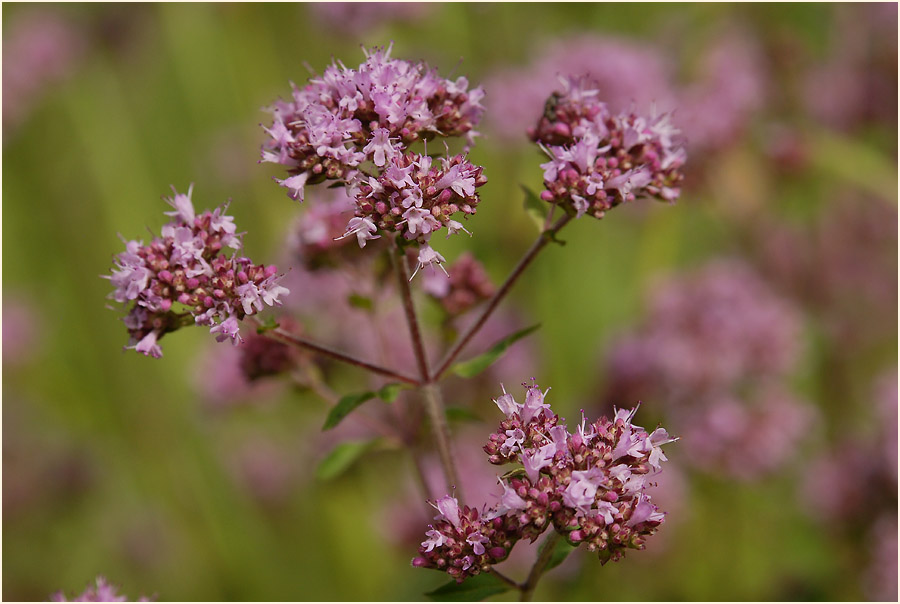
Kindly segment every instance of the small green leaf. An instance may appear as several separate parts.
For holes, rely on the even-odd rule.
[[[458,363],[451,368],[454,373],[463,378],[471,378],[484,370],[500,358],[513,343],[537,330],[541,324],[537,324],[516,332],[502,339],[496,343],[485,353],[479,356],[464,362]]]
[[[355,441],[340,443],[321,461],[316,470],[316,477],[320,480],[330,480],[335,478],[347,471],[355,462],[373,446],[376,440],[370,440],[368,441]]]
[[[539,232],[543,230],[549,203],[542,202],[537,194],[523,184],[520,185],[525,194],[525,198],[523,204],[526,213],[536,225]]]
[[[516,468],[508,471],[501,476],[504,480],[509,480],[513,478],[519,478],[523,477],[527,475],[525,469],[520,467],[521,468]]]
[[[269,331],[271,331],[279,327],[279,325],[275,319],[275,318],[270,316],[263,320],[261,325],[257,326],[256,330],[258,334],[263,334]]]
[[[446,416],[448,420],[455,421],[481,421],[480,417],[467,408],[454,406],[448,406],[446,409]]]
[[[424,595],[435,601],[479,601],[491,596],[506,592],[512,588],[493,575],[486,573],[481,574],[465,579],[461,584],[453,580]]]
[[[566,539],[557,537],[553,545],[553,549],[550,560],[545,568],[545,572],[558,566],[566,559],[569,554],[577,548],[577,546],[570,544]],[[541,545],[538,556],[546,547],[547,541],[546,541]]]
[[[557,232],[553,230],[549,230],[542,233],[542,236],[547,239],[551,242],[556,243],[561,246],[566,246],[567,242],[558,238],[557,236]]]
[[[335,427],[348,415],[358,407],[367,401],[376,396],[376,393],[368,391],[366,392],[346,395],[340,399],[338,403],[330,410],[322,429],[327,430]]]
[[[348,296],[347,302],[350,306],[359,309],[369,311],[373,310],[373,301],[369,297],[354,293],[353,293]]]
[[[394,402],[397,398],[400,392],[405,387],[401,384],[397,383],[390,383],[383,386],[376,394],[380,399],[388,403]]]

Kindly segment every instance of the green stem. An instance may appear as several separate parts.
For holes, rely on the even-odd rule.
[[[552,557],[555,545],[561,535],[551,528],[551,532],[542,544],[540,555],[534,564],[525,582],[521,587],[521,594],[520,601],[531,601],[535,589],[537,585]]]
[[[448,494],[454,490],[456,498],[462,498],[462,488],[460,484],[451,449],[449,427],[446,420],[445,409],[439,388],[436,384],[431,383],[422,387],[426,409],[428,413],[447,484]]]

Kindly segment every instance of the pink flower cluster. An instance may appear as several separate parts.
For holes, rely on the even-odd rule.
[[[124,602],[128,601],[127,596],[120,595],[116,587],[108,583],[104,577],[100,576],[96,578],[94,585],[89,585],[84,592],[74,597],[71,602]],[[61,591],[51,596],[51,601],[58,602],[67,602],[65,594]],[[145,602],[150,601],[147,597],[142,597],[136,601]]]
[[[495,402],[506,417],[484,448],[494,465],[521,462],[524,467],[508,473],[499,479],[504,491],[498,504],[481,512],[468,506],[460,507],[456,498],[445,496],[434,503],[439,513],[427,532],[412,565],[443,570],[459,581],[484,571],[506,558],[517,541],[525,537],[534,542],[549,526],[564,536],[574,545],[584,543],[589,551],[597,553],[601,563],[620,559],[628,548],[643,549],[646,537],[653,534],[665,518],[645,492],[652,484],[649,480],[667,458],[660,447],[675,440],[661,427],[649,433],[631,422],[636,410],[617,410],[613,419],[603,417],[590,425],[584,419],[572,434],[544,401],[546,393],[534,384],[527,387],[525,402],[519,405],[506,390]]]
[[[686,439],[691,435],[693,445],[687,453],[694,465],[749,480],[777,468],[790,456],[815,419],[812,409],[793,398],[787,383],[800,354],[801,319],[792,306],[777,295],[750,267],[737,261],[717,261],[688,276],[669,281],[652,299],[648,317],[640,328],[618,340],[610,358],[610,399],[651,397],[668,403],[673,424]]]
[[[341,237],[345,232],[348,221],[353,217],[356,207],[355,200],[347,194],[344,189],[321,189],[316,195],[308,196],[305,202],[302,214],[296,221],[288,236],[287,246],[295,259],[302,261],[303,265],[310,270],[319,270],[352,264],[359,260],[361,255],[355,246],[348,246],[350,239]]]
[[[336,62],[301,90],[295,87],[292,102],[278,101],[273,108],[274,122],[266,131],[271,137],[262,150],[262,160],[286,165],[291,176],[276,180],[290,191],[290,197],[303,201],[305,186],[333,179],[344,183],[355,202],[355,214],[347,224],[343,237],[355,235],[360,246],[380,237],[379,231],[398,232],[404,239],[417,242],[419,267],[444,262],[444,258],[427,244],[434,231],[446,226],[450,235],[465,228],[450,216],[457,213],[473,214],[480,199],[475,189],[488,182],[481,169],[466,160],[464,154],[446,158],[436,166],[429,155],[409,152],[411,144],[440,137],[465,136],[470,145],[477,133],[473,129],[481,116],[483,91],[479,88],[470,89],[464,76],[451,81],[440,77],[424,65],[390,58],[390,47],[367,53],[367,59],[356,71]]]
[[[484,268],[471,253],[465,252],[450,267],[448,272],[449,278],[444,278],[435,271],[426,273],[422,288],[440,303],[445,312],[452,317],[465,313],[480,302],[487,300],[494,294],[495,288]]]
[[[294,87],[291,101],[277,101],[272,109],[274,120],[267,132],[271,138],[264,146],[261,160],[285,165],[293,176],[277,182],[289,189],[292,198],[302,200],[304,186],[325,180],[352,180],[362,162],[371,161],[379,168],[414,142],[440,136],[446,137],[466,135],[471,142],[476,133],[473,128],[481,117],[483,92],[479,87],[469,90],[466,78],[460,77],[453,81],[441,78],[424,64],[390,59],[391,47],[367,53],[367,60],[355,70],[336,62],[302,89]]]
[[[544,147],[552,160],[542,165],[546,190],[540,194],[544,201],[561,205],[579,217],[587,213],[601,219],[606,211],[623,202],[642,197],[652,197],[671,202],[679,196],[682,177],[680,170],[686,159],[683,142],[667,114],[653,115],[649,118],[630,113],[612,114],[599,99],[595,83],[585,78],[562,78],[563,89],[550,97],[537,126],[529,130],[529,136]]]
[[[16,13],[5,25],[5,33],[2,46],[5,58],[2,82],[3,106],[2,122],[5,128],[13,128],[21,124],[38,105],[45,94],[76,71],[85,52],[89,36],[77,24],[75,20],[60,12],[43,8]]]
[[[126,241],[126,250],[116,257],[115,266],[109,278],[115,288],[110,297],[116,301],[131,306],[124,320],[130,336],[129,347],[147,356],[162,357],[162,352],[157,340],[167,333],[192,323],[208,326],[219,342],[230,338],[235,345],[241,341],[239,321],[262,310],[265,305],[273,306],[280,305],[279,297],[290,292],[280,285],[276,266],[254,265],[250,259],[236,255],[242,245],[232,217],[224,214],[224,207],[196,214],[191,200],[192,186],[187,195],[176,193],[168,202],[175,210],[167,213],[175,219],[162,227],[161,237],[156,237],[148,246],[137,240]],[[224,248],[236,250],[230,257],[221,253]]]
[[[462,224],[450,217],[458,212],[468,215],[475,213],[479,200],[476,189],[487,182],[481,168],[470,163],[461,155],[442,160],[439,166],[433,164],[431,156],[415,154],[405,154],[392,157],[385,170],[376,178],[369,177],[367,184],[359,184],[356,216],[349,222],[346,236],[355,234],[361,248],[369,240],[378,238],[377,231],[397,231],[407,240],[420,243],[419,267],[435,262],[440,263],[445,260],[427,245],[433,232],[446,226],[449,235],[466,230]]]

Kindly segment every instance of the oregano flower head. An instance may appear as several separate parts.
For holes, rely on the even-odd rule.
[[[276,266],[255,265],[249,258],[237,255],[243,245],[232,218],[224,214],[225,206],[196,215],[191,199],[192,186],[185,195],[175,192],[174,197],[166,200],[175,210],[167,213],[174,219],[162,227],[161,234],[146,245],[141,241],[125,241],[126,250],[116,256],[110,280],[115,289],[108,297],[129,307],[124,320],[130,336],[128,347],[148,356],[162,357],[158,340],[167,333],[192,323],[208,326],[219,342],[230,338],[236,346],[240,342],[239,323],[244,317],[256,314],[266,306],[280,306],[280,297],[290,292],[279,283]],[[230,255],[222,253],[225,249],[233,250]]]
[[[426,534],[412,565],[444,570],[459,581],[486,571],[493,565],[505,559],[517,541],[525,537],[533,542],[550,526],[574,545],[583,544],[603,562],[621,559],[626,549],[643,549],[647,537],[654,533],[666,517],[652,502],[646,490],[653,485],[651,479],[667,458],[660,447],[675,440],[662,427],[649,432],[631,422],[638,408],[617,410],[612,419],[604,417],[589,425],[584,417],[571,433],[545,401],[546,394],[535,384],[527,386],[525,401],[520,404],[506,390],[494,401],[506,417],[484,447],[492,464],[522,463],[522,467],[499,477],[503,492],[498,503],[483,511],[460,505],[454,497],[446,496],[433,503],[439,512]]]
[[[679,197],[682,177],[680,170],[686,158],[683,142],[667,114],[644,116],[632,112],[612,114],[598,98],[598,92],[587,78],[562,78],[563,90],[551,95],[537,126],[529,130],[529,136],[543,148],[550,157],[550,161],[543,164],[545,190],[541,194],[542,200],[561,205],[580,217],[586,213],[600,219],[612,207],[641,197],[652,197],[671,202]]]
[[[272,108],[273,124],[265,129],[270,138],[263,147],[262,161],[286,165],[291,176],[277,182],[288,189],[291,197],[302,201],[305,185],[328,180],[352,181],[363,162],[369,161],[380,168],[415,142],[436,137],[466,136],[470,145],[476,135],[474,127],[480,119],[484,109],[480,102],[484,95],[481,87],[470,89],[466,78],[444,79],[424,64],[390,58],[391,46],[366,53],[366,61],[356,69],[347,68],[342,62],[335,62],[303,88],[294,86],[291,101],[277,101]]]

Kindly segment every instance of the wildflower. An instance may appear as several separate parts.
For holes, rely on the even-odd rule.
[[[488,300],[494,294],[495,288],[482,265],[475,259],[473,255],[467,252],[461,255],[450,267],[448,272],[449,278],[440,277],[434,271],[426,273],[423,287],[429,295],[438,300],[445,312],[451,316],[457,316],[467,311],[482,301]],[[430,278],[434,274],[438,278]]]
[[[660,398],[669,408],[672,423],[693,445],[685,456],[695,466],[733,478],[754,479],[779,468],[789,459],[816,420],[814,410],[791,395],[786,382],[799,357],[800,320],[793,307],[779,296],[748,267],[735,261],[718,261],[687,277],[667,282],[652,299],[648,318],[640,328],[620,339],[610,360],[611,397]],[[659,446],[669,439],[667,432],[657,429],[645,441],[632,444],[650,454],[648,461],[655,468],[665,459]]]
[[[535,383],[527,387],[526,403],[519,406],[506,390],[495,402],[506,416],[484,449],[494,465],[522,460],[525,472],[511,472],[499,479],[503,490],[500,501],[482,514],[469,507],[459,508],[457,500],[447,496],[435,505],[442,512],[431,527],[412,565],[445,570],[459,581],[487,570],[493,564],[506,558],[512,546],[523,537],[534,541],[549,527],[565,536],[573,544],[584,543],[589,551],[597,553],[602,563],[621,558],[626,548],[643,549],[646,538],[654,533],[666,517],[652,502],[646,491],[648,475],[661,469],[659,463],[666,458],[657,448],[674,440],[661,427],[650,434],[630,422],[635,410],[620,411],[613,420],[602,418],[580,432],[594,434],[589,440],[570,433],[544,401],[546,395]],[[626,451],[617,459],[612,451]]]
[[[450,217],[460,212],[466,215],[474,214],[480,200],[476,189],[487,182],[481,168],[470,163],[461,155],[443,159],[439,164],[433,164],[428,156],[416,154],[392,156],[379,176],[357,186],[357,215],[348,223],[347,234],[358,229],[363,220],[370,232],[380,231],[397,232],[405,239],[426,245],[434,232],[445,227],[452,233],[464,230],[461,224]]]
[[[551,160],[543,164],[545,189],[540,196],[543,200],[564,206],[578,217],[588,214],[600,219],[611,208],[640,197],[654,197],[666,201],[674,201],[680,193],[679,185],[682,179],[680,171],[686,156],[676,128],[671,123],[667,114],[652,114],[648,119],[635,113],[611,114],[599,99],[591,81],[581,78],[564,78],[562,91],[551,96],[544,114],[532,134],[532,139],[540,144]]]
[[[219,342],[230,339],[235,344],[241,342],[239,321],[260,311],[266,306],[277,306],[288,290],[280,285],[276,266],[253,265],[250,259],[237,255],[242,245],[231,216],[224,215],[224,207],[196,215],[191,199],[192,186],[186,195],[174,191],[174,197],[166,200],[175,210],[167,213],[174,220],[161,228],[161,235],[146,245],[139,241],[125,241],[125,251],[117,255],[111,275],[106,276],[115,287],[109,298],[130,306],[124,320],[130,336],[129,348],[148,356],[159,358],[163,355],[158,341],[167,333],[192,323],[208,326]],[[223,254],[223,247],[234,250],[230,256]]]
[[[366,52],[366,61],[354,70],[336,61],[319,77],[313,78],[303,89],[295,87],[290,101],[278,101],[271,109],[273,120],[271,127],[263,127],[270,138],[263,147],[261,160],[285,165],[292,176],[277,182],[289,189],[291,198],[303,201],[303,186],[327,180],[351,181],[359,175],[358,168],[363,162],[370,161],[380,168],[416,141],[442,137],[466,136],[471,144],[476,133],[473,129],[484,111],[480,101],[484,94],[479,88],[469,89],[465,77],[452,81],[441,78],[424,64],[392,59],[389,48]]]

